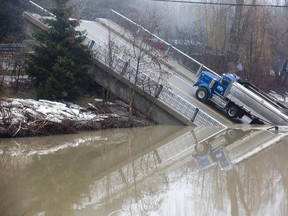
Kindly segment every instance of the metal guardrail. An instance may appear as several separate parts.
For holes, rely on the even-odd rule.
[[[114,58],[111,62],[107,61],[109,55],[109,51],[108,47],[104,47],[98,43],[87,37],[84,43],[90,47],[94,52],[95,50],[97,60],[99,61],[127,80],[132,83],[137,87],[164,104],[169,107],[176,111],[185,117],[190,120],[198,126],[217,126],[226,127],[218,121],[202,111],[197,108],[192,104],[174,92],[168,87],[163,83],[159,82],[149,75],[141,70],[137,71],[136,67],[121,58],[119,55],[115,54],[113,56]]]
[[[29,4],[30,4],[29,10],[30,12],[34,12],[42,16],[48,16],[55,17],[55,15],[39,5],[34,2],[30,0],[29,0]]]
[[[158,50],[161,52],[166,56],[168,56],[175,60],[181,65],[188,69],[192,73],[197,74],[200,70],[204,69],[218,76],[219,76],[216,72],[209,68],[204,65],[195,59],[191,57],[188,55],[167,42],[158,36],[152,33],[148,30],[119,13],[114,10],[111,10],[111,14],[109,17],[110,20],[131,32],[133,34],[131,35],[144,36],[145,34],[145,38],[149,38],[151,40],[149,41],[154,41],[154,45],[156,42],[155,48],[162,48]]]
[[[22,43],[3,43],[1,44],[0,45],[0,53],[5,52],[19,52],[23,49],[27,47]]]

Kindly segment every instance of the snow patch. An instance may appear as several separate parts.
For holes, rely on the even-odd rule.
[[[106,118],[111,117],[119,117],[118,115],[112,114],[102,115],[104,114],[97,114],[87,110],[84,108],[75,104],[67,104],[59,102],[55,102],[46,100],[41,100],[37,101],[32,99],[9,99],[0,99],[1,110],[0,115],[0,124],[3,123],[4,119],[9,120],[13,123],[14,122],[29,122],[29,120],[34,119],[48,120],[53,122],[60,123],[64,120],[87,121],[100,121]]]

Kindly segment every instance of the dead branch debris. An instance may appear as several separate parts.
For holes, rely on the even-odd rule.
[[[119,104],[117,109],[114,104],[110,110],[107,105],[102,107],[97,104],[94,107],[89,105],[90,109],[86,110],[81,107],[72,107],[73,112],[61,103],[46,101],[39,106],[36,101],[28,100],[29,101],[17,100],[0,98],[0,137],[4,138],[21,137],[43,136],[61,134],[71,134],[80,131],[95,130],[113,128],[122,128],[146,126],[151,124],[151,122],[147,120],[142,120],[138,118],[129,119],[123,110],[123,104]],[[72,113],[77,113],[73,118]],[[91,111],[91,106],[95,110]],[[118,110],[118,114],[115,114],[116,110]],[[105,115],[100,113],[105,111]],[[52,118],[51,117],[51,112],[53,113]]]

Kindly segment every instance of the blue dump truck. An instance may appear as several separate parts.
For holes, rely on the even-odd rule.
[[[286,113],[288,113],[288,108],[250,83],[242,80],[237,76],[233,74],[224,74],[221,76],[209,71],[202,71],[196,83],[193,85],[197,87],[196,93],[196,97],[199,101],[204,102],[211,101],[221,109],[226,111],[227,115],[231,118],[241,118],[245,115],[251,119],[251,124],[260,124],[283,125],[288,125],[288,117]]]

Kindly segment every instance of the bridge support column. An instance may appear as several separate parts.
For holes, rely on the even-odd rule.
[[[158,88],[156,93],[155,94],[155,98],[158,98],[163,88],[163,85],[160,85],[159,88]]]
[[[194,122],[199,111],[199,108],[196,108],[194,113],[193,114],[191,118],[191,121]]]
[[[126,73],[129,63],[128,61],[126,62],[125,62],[124,66],[120,74],[123,75]]]

